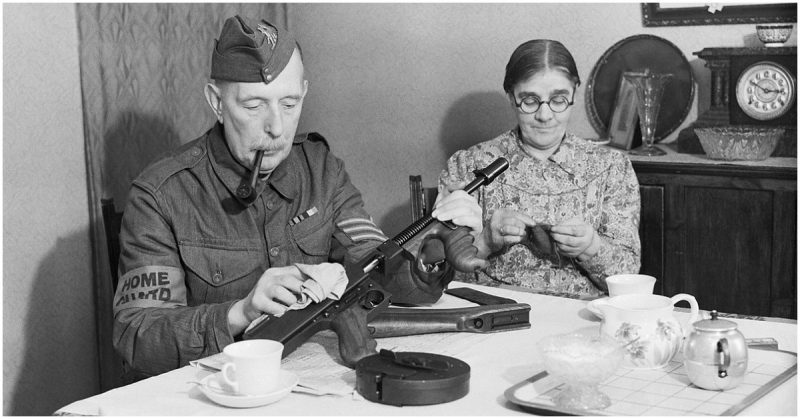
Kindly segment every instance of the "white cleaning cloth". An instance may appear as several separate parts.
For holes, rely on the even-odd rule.
[[[289,310],[298,310],[306,307],[313,302],[317,303],[327,298],[334,300],[339,300],[346,289],[348,282],[344,267],[340,264],[336,263],[323,263],[315,265],[301,264],[294,264],[298,269],[300,277],[303,282],[301,294],[297,302],[288,307]],[[244,333],[248,332],[254,327],[271,316],[268,314],[263,314],[248,325]]]
[[[291,305],[288,310],[296,310],[305,308],[310,304],[320,302],[327,298],[334,300],[340,299],[346,288],[348,281],[345,271],[342,265],[337,263],[322,263],[317,265],[299,264],[294,264],[299,270],[303,278],[302,293],[297,303]]]

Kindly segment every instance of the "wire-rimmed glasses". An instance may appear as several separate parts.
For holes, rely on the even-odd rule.
[[[574,104],[574,100],[569,99],[563,95],[555,95],[545,102],[538,97],[534,96],[525,96],[519,103],[514,100],[516,108],[519,108],[522,113],[529,114],[537,112],[543,104],[547,104],[551,111],[555,113],[561,113],[567,110],[568,107]]]

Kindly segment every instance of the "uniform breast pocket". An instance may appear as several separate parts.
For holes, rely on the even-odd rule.
[[[247,294],[263,272],[262,263],[264,258],[259,247],[254,243],[250,244],[239,241],[223,241],[215,240],[211,242],[181,241],[179,245],[181,258],[187,269],[187,276],[186,280],[189,293],[187,297],[197,303],[210,303],[227,301],[232,298],[241,298]]]
[[[301,258],[304,264],[314,264],[323,263],[328,261],[331,249],[331,243],[334,227],[330,219],[324,219],[320,218],[316,223],[310,223],[308,219],[291,227],[291,235],[297,246],[298,252],[297,256]]]

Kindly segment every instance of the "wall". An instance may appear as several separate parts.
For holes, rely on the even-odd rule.
[[[85,169],[75,6],[70,4],[3,4],[3,15],[3,273],[3,415],[49,415],[61,406],[95,393],[98,389],[95,328]]]
[[[674,141],[679,131],[696,119],[699,110],[709,107],[708,86],[710,73],[693,53],[707,47],[758,45],[754,25],[726,25],[643,28],[640,3],[518,4],[290,4],[288,21],[302,44],[310,85],[300,129],[320,132],[330,140],[333,150],[345,161],[355,184],[364,194],[368,211],[387,232],[393,235],[410,222],[408,203],[408,174],[422,174],[425,186],[434,186],[447,157],[458,149],[486,140],[513,126],[514,120],[502,90],[505,63],[518,44],[533,38],[559,39],[573,54],[584,82],[601,55],[618,41],[642,32],[666,38],[680,48],[691,64],[697,84],[693,107],[682,126],[664,141]],[[579,135],[598,138],[586,114],[583,86],[578,92],[570,130]],[[796,30],[788,44],[796,45]]]

